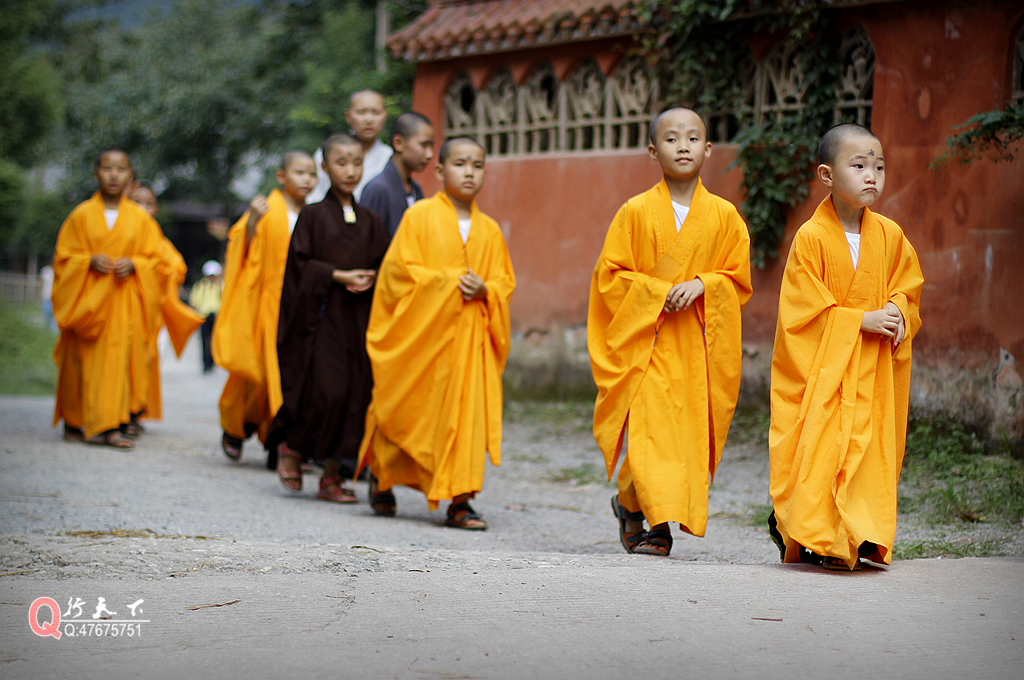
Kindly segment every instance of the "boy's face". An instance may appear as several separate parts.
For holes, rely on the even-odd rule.
[[[288,167],[277,171],[277,180],[283,186],[283,191],[299,201],[303,202],[316,185],[318,180],[315,163],[311,157],[298,157],[291,161]]]
[[[862,208],[872,205],[882,194],[885,178],[884,171],[885,167],[881,144],[875,137],[865,134],[848,134],[841,139],[833,165],[819,165],[818,173],[823,182],[830,188],[834,199],[840,201],[854,208]]]
[[[666,112],[658,121],[654,144],[649,145],[649,153],[652,159],[657,160],[666,177],[677,180],[689,180],[698,176],[704,162],[711,154],[711,143],[706,141],[706,132],[699,116],[690,110],[679,109]]]
[[[343,145],[331,145],[322,165],[323,169],[328,175],[331,181],[332,191],[339,192],[347,196],[351,195],[361,179],[363,170],[363,149],[361,145],[347,144]]]
[[[469,141],[453,144],[449,149],[450,153],[444,163],[436,166],[436,177],[443,182],[446,192],[454,198],[469,203],[482,190],[485,176],[485,158],[484,151],[477,145]]]
[[[433,126],[423,123],[418,128],[416,132],[408,137],[396,136],[393,141],[396,153],[400,155],[403,163],[410,172],[421,172],[426,169],[433,157],[433,149],[435,142],[435,132]]]
[[[101,193],[111,197],[120,197],[135,177],[129,160],[124,153],[117,151],[103,153],[93,175],[99,184]]]
[[[145,187],[136,187],[132,193],[132,199],[141,207],[155,219],[158,213],[158,204],[155,194],[149,189]]]
[[[366,145],[372,144],[379,136],[384,126],[386,119],[386,112],[383,99],[379,94],[366,92],[354,94],[349,108],[346,112],[345,117],[355,136]]]

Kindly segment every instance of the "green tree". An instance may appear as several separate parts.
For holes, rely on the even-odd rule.
[[[0,14],[0,246],[9,252],[13,234],[17,231],[22,219],[21,213],[25,183],[24,171],[36,158],[41,140],[59,124],[62,111],[60,84],[45,52],[32,40],[33,34],[41,30],[54,11],[53,3],[37,0],[9,0]]]

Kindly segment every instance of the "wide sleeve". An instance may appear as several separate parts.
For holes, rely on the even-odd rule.
[[[726,439],[739,394],[742,368],[742,336],[741,313],[752,292],[750,273],[749,235],[743,222],[735,210],[728,210],[720,221],[720,231],[714,251],[713,268],[697,275],[705,287],[704,295],[696,301],[703,320],[707,355],[709,401],[712,439],[710,450],[709,469],[713,479]]]
[[[252,382],[259,383],[263,381],[264,371],[258,344],[253,338],[262,290],[261,263],[261,250],[255,242],[261,238],[263,219],[257,226],[257,233],[251,248],[247,241],[246,226],[249,214],[248,210],[232,227],[229,233],[229,241],[225,259],[221,306],[215,320],[212,338],[212,352],[217,365]]]
[[[53,264],[54,278],[52,297],[55,318],[61,328],[71,330],[84,339],[95,339],[106,324],[115,287],[115,275],[109,274],[103,275],[91,269],[91,259],[94,254],[88,236],[88,218],[85,206],[79,206],[66,219],[58,234]]]
[[[794,450],[799,437],[798,422],[822,430],[823,425],[806,422],[828,417],[825,408],[817,408],[818,413],[808,413],[810,404],[827,405],[840,393],[840,386],[851,360],[862,342],[861,324],[864,310],[839,305],[826,284],[824,276],[825,257],[822,251],[826,244],[812,236],[809,230],[802,228],[796,235],[786,266],[780,294],[779,312],[771,374],[771,400],[772,418],[769,448]]]
[[[490,229],[491,235],[489,247],[489,261],[485,283],[487,287],[486,307],[488,316],[488,330],[491,349],[496,361],[496,366],[499,376],[503,372],[510,349],[511,326],[510,321],[510,302],[516,283],[512,263],[505,241],[497,224],[493,224]]]
[[[604,346],[598,355],[610,359],[623,353],[630,354],[629,348],[653,341],[656,326],[672,283],[656,276],[640,272],[637,263],[637,253],[633,243],[642,236],[640,232],[645,226],[638,208],[627,202],[616,215],[609,229],[592,278],[588,324],[588,338]],[[622,360],[631,363],[624,355]]]
[[[420,404],[428,408],[434,386],[448,382],[452,369],[450,358],[464,302],[458,287],[458,279],[466,270],[461,249],[448,248],[444,238],[431,233],[431,205],[425,209],[407,211],[381,264],[376,284],[366,340],[374,377],[374,409],[386,437],[409,452],[418,454],[433,441],[433,428],[437,426],[426,418],[403,418],[410,404]]]

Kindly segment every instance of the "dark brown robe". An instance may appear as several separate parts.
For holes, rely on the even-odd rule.
[[[284,439],[290,448],[315,461],[336,460],[346,469],[354,469],[365,425],[365,417],[374,382],[364,342],[374,289],[354,295],[332,279],[334,270],[378,269],[391,239],[377,214],[355,204],[356,223],[345,223],[341,202],[330,192],[322,202],[306,206],[301,210],[290,243],[282,291],[277,344],[284,401],[268,439],[268,448]]]

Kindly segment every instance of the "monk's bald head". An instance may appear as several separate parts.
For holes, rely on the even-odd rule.
[[[122,149],[112,148],[103,151],[98,156],[94,168],[97,169],[106,161],[116,160],[126,165],[134,177],[134,168],[128,155]]]
[[[701,115],[692,109],[686,107],[676,106],[664,110],[653,119],[649,127],[649,138],[650,144],[655,145],[662,126],[667,124],[682,114],[688,117],[691,115],[700,123],[698,129],[702,132],[703,140],[707,142],[707,126]]]
[[[845,139],[856,137],[868,137],[878,140],[877,136],[867,128],[855,123],[842,123],[831,128],[822,136],[818,146],[817,155],[817,165],[824,165],[833,166],[842,144]]]

